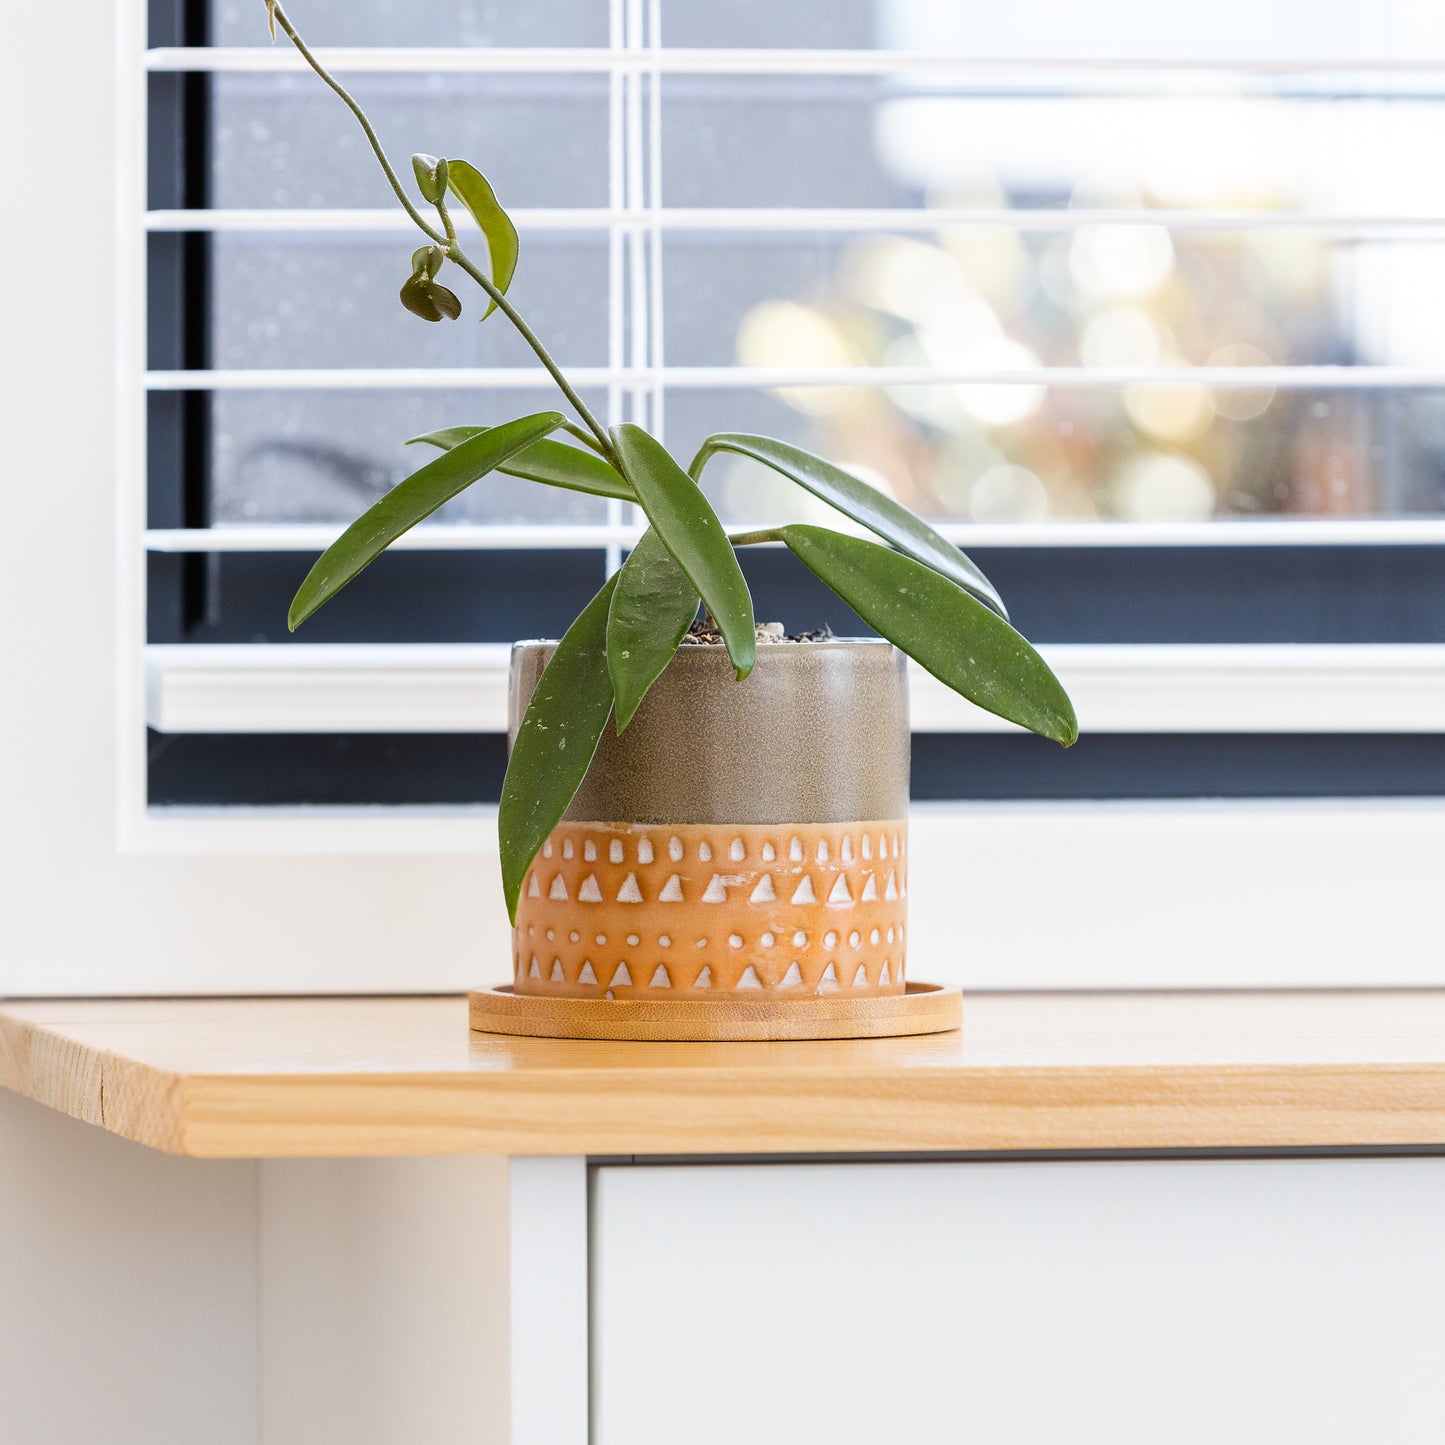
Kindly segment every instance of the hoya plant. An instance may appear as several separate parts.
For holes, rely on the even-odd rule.
[[[445,282],[453,268],[469,277],[486,297],[481,322],[497,313],[519,333],[551,376],[568,408],[532,414],[495,426],[458,425],[411,439],[441,452],[370,506],[318,559],[296,592],[287,620],[294,631],[392,543],[465,489],[493,472],[638,505],[649,525],[624,562],[565,632],[536,689],[517,732],[498,808],[505,899],[512,919],[527,870],[583,781],[610,718],[622,733],[704,608],[740,681],[755,666],[756,632],[753,604],[735,549],[780,542],[873,628],[941,681],[980,707],[1067,747],[1075,741],[1078,727],[1069,697],[1042,658],[1010,624],[1002,599],[980,569],[926,522],[857,476],[803,449],[766,436],[727,432],[708,437],[686,468],[639,425],[602,426],[507,296],[520,256],[517,231],[481,170],[466,161],[418,154],[410,158],[419,202],[412,200],[362,108],[312,54],[276,0],[266,0],[273,40],[278,24],[310,66],[354,113],[396,198],[424,237],[399,292],[403,307],[426,322],[456,321],[464,306]],[[875,535],[879,541],[817,525],[789,524],[729,535],[699,485],[712,458],[733,453],[770,468]],[[462,247],[450,209],[454,201],[476,222],[487,254],[483,267]]]

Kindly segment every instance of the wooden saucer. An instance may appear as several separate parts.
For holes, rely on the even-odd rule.
[[[903,995],[850,998],[838,995],[785,1001],[751,1002],[732,999],[675,1001],[584,999],[517,995],[510,984],[475,990],[469,993],[470,1027],[475,1031],[525,1036],[601,1040],[741,1041],[861,1038],[929,1034],[961,1028],[961,994],[958,989],[909,981]]]

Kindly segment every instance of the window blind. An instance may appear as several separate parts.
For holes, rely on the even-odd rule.
[[[1034,585],[1048,587],[1052,555],[1094,553],[1072,572],[1145,614],[1163,605],[1173,571],[1199,569],[1198,604],[1245,576],[1265,586],[1281,549],[1313,549],[1295,604],[1302,617],[1346,574],[1371,624],[1228,636],[1120,634],[1044,633],[1043,646],[1109,732],[1433,732],[1442,724],[1438,615],[1411,616],[1381,578],[1433,579],[1421,552],[1445,535],[1445,357],[1429,336],[1445,292],[1445,192],[1428,165],[1445,125],[1445,28],[1415,7],[1222,7],[1214,18],[1170,19],[1141,4],[1087,35],[1065,5],[1030,4],[961,35],[951,7],[899,2],[780,7],[841,37],[834,48],[761,43],[792,21],[660,0],[610,0],[595,44],[329,47],[300,14],[324,62],[380,102],[393,151],[450,146],[484,166],[527,145],[519,130],[475,128],[470,116],[567,112],[571,150],[528,152],[535,180],[512,212],[524,239],[518,304],[538,301],[577,349],[558,358],[611,421],[642,421],[686,455],[707,429],[769,429],[833,455],[926,513],[960,546],[996,551]],[[400,437],[413,417],[488,422],[541,403],[548,379],[524,354],[472,339],[369,345],[341,358],[313,317],[349,304],[406,248],[407,222],[307,147],[350,126],[289,48],[224,44],[152,47],[149,75],[240,87],[209,94],[207,206],[153,204],[144,223],[152,239],[264,247],[282,302],[264,305],[266,273],[211,250],[205,307],[233,309],[229,339],[196,364],[150,366],[153,428],[169,398],[209,403],[210,494],[201,525],[152,517],[143,542],[153,556],[198,559],[319,551],[363,503],[400,476],[397,458],[341,457],[348,428]],[[369,660],[324,648],[274,667],[254,645],[204,649],[205,706],[188,708],[202,652],[156,644],[149,654],[151,726],[163,731],[376,731],[403,672],[378,639]],[[634,510],[614,500],[570,508],[511,495],[410,532],[399,548],[489,555],[588,550],[611,569],[642,530]],[[418,733],[500,725],[495,648],[430,657],[459,680],[396,727]],[[758,476],[708,479],[728,524],[762,524],[796,502]],[[225,440],[258,434],[258,406],[283,414],[247,482]],[[224,168],[247,153],[285,157],[286,186],[248,186]],[[923,692],[924,712],[942,732],[989,728],[966,704],[943,710]],[[598,315],[575,323],[561,295],[599,280]],[[1131,592],[1111,559],[1160,551]],[[1359,704],[1382,666],[1411,680]],[[326,448],[308,441],[307,408],[329,417]],[[351,491],[328,490],[325,468],[345,463]],[[324,131],[282,130],[324,107]],[[1198,561],[1207,550],[1254,555],[1256,562]],[[1229,705],[1214,699],[1229,643]],[[726,43],[752,24],[760,43]]]

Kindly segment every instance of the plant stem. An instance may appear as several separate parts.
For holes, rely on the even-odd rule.
[[[267,0],[268,10],[310,67],[341,99],[357,118],[388,181],[397,198],[415,224],[436,243],[446,245],[446,238],[429,224],[410,200],[388,159],[381,143],[364,111],[351,95],[319,62],[294,28],[280,5],[272,0]]]
[[[486,293],[499,310],[506,316],[538,357],[568,401],[599,442],[606,457],[612,458],[611,442],[605,430],[582,400],[530,327],[497,287],[466,255],[455,241],[447,247],[449,258],[469,275]]]
[[[585,428],[564,420],[562,429],[566,431],[599,455],[603,455],[602,449],[597,440]]]
[[[540,340],[492,281],[466,256],[456,239],[455,231],[442,201],[436,203],[445,231],[445,235],[429,224],[409,198],[366,114],[359,104],[316,58],[295,29],[277,0],[266,0],[267,9],[274,22],[279,25],[310,67],[344,102],[358,120],[393,192],[411,219],[428,238],[445,249],[448,257],[471,276],[513,325],[538,358],[597,441],[604,456],[611,460],[613,451],[606,431],[578,395]]]
[[[734,547],[746,545],[769,543],[781,540],[776,531],[771,529],[762,529],[750,532],[729,535],[728,540]]]
[[[443,193],[434,204],[445,229],[447,245],[449,249],[457,244],[455,228],[452,222],[445,203],[445,196]]]

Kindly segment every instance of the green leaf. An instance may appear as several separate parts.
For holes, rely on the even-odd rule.
[[[318,559],[294,596],[288,616],[288,626],[293,631],[356,576],[391,543],[469,485],[560,425],[563,417],[552,411],[524,417],[491,429],[431,461],[391,489],[350,526]]]
[[[1007,619],[1008,614],[1000,595],[975,563],[928,524],[887,495],[826,460],[795,446],[764,436],[724,432],[707,438],[694,460],[689,472],[697,480],[714,452],[730,451],[768,466],[879,535],[910,556],[936,570],[985,601]]]
[[[877,543],[812,526],[795,525],[778,528],[775,534],[826,584],[874,628],[941,681],[982,708],[1067,747],[1077,740],[1078,728],[1073,706],[1058,680],[1033,647],[1001,617],[937,571]]]
[[[441,316],[453,320],[458,319],[461,312],[461,302],[454,292],[438,282],[431,282],[427,288],[429,296]]]
[[[490,184],[478,169],[464,161],[452,160],[448,166],[448,188],[464,205],[480,228],[489,249],[492,281],[499,292],[506,293],[514,274],[519,254],[519,241],[515,226],[497,200]],[[494,301],[481,319],[486,319],[496,308]]]
[[[553,440],[542,440],[519,452],[498,470],[524,479],[594,495],[636,502],[636,495],[619,472],[595,453]],[[489,429],[475,426],[456,426],[409,439],[407,444],[426,443],[445,451]]]
[[[419,152],[411,157],[412,164],[419,191],[425,200],[433,204],[443,199],[447,191],[448,175],[448,161]]]
[[[501,791],[498,822],[504,893],[510,919],[515,924],[518,899],[530,865],[567,809],[593,759],[612,707],[613,694],[606,659],[606,640],[610,605],[619,574],[612,576],[567,631],[540,678],[518,729]]]
[[[412,252],[412,275],[415,280],[429,281],[437,277],[446,258],[446,253],[440,246],[424,246]]]
[[[461,311],[461,301],[450,289],[437,282],[430,282],[413,277],[403,284],[399,294],[404,308],[423,319],[433,323],[445,319],[457,320]]]
[[[399,297],[405,309],[422,319],[431,322],[440,322],[443,318],[443,314],[432,295],[430,284],[415,277],[410,277],[401,287]]]
[[[407,310],[427,321],[437,322],[444,318],[455,320],[461,313],[461,304],[454,292],[434,279],[446,259],[445,252],[435,245],[416,249],[412,256],[412,275],[403,285],[399,293],[402,303]]]
[[[653,683],[670,662],[698,611],[699,593],[652,528],[648,528],[621,568],[610,608],[607,631],[607,657],[616,709],[616,726],[619,734],[626,728]]]
[[[441,429],[407,439],[404,445],[425,444],[433,446],[443,451],[448,451],[463,442],[481,434],[490,428],[479,426],[460,425]]]
[[[719,520],[699,488],[656,440],[636,425],[613,427],[610,433],[619,468],[632,485],[651,525],[692,583],[718,625],[739,679],[748,675],[755,661],[756,635],[751,598],[734,551]]]

